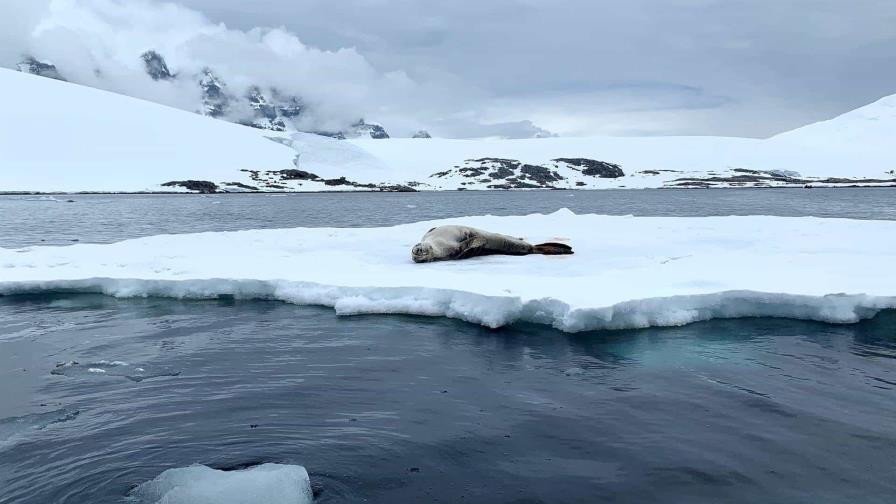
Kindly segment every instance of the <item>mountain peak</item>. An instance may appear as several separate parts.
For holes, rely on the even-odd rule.
[[[170,80],[175,78],[175,74],[171,73],[164,59],[159,53],[154,50],[148,50],[141,55],[141,57],[144,62],[146,72],[154,80]]]

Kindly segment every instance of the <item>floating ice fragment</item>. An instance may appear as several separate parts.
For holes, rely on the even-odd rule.
[[[97,292],[120,297],[271,299],[332,307],[339,315],[374,314],[410,314],[451,317],[494,328],[518,322],[543,324],[567,331],[674,326],[713,318],[782,317],[850,324],[896,307],[896,278],[889,267],[896,259],[896,221],[768,217],[764,216],[684,218],[578,215],[562,210],[549,215],[467,217],[378,228],[307,228],[154,236],[104,245],[40,247],[16,251],[0,249],[0,264],[7,265],[0,280],[0,295],[45,292]],[[576,251],[574,256],[480,257],[468,260],[421,265],[411,262],[409,249],[429,228],[448,223],[469,225],[541,242],[567,238]]]
[[[243,470],[227,471],[218,470],[200,465],[166,470],[153,480],[142,484],[133,490],[129,496],[132,502],[140,504],[309,504],[313,501],[309,477],[303,466],[267,463]]]
[[[180,376],[180,370],[163,369],[155,369],[148,373],[144,367],[131,367],[129,363],[122,361],[99,360],[91,363],[81,364],[76,361],[70,361],[57,364],[55,368],[51,370],[51,374],[74,378],[78,377],[99,376],[116,377],[125,378],[134,382],[139,382],[153,378]]]

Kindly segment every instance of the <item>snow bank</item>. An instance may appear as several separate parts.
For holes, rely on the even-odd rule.
[[[131,501],[142,504],[309,504],[313,501],[308,474],[304,467],[269,463],[247,469],[236,471],[222,471],[199,465],[166,470],[156,478],[137,487],[129,495]]]
[[[417,223],[385,228],[305,228],[156,236],[111,244],[0,250],[0,295],[49,291],[97,292],[115,296],[162,296],[180,298],[257,298],[334,307],[338,314],[387,313],[446,316],[497,328],[520,320],[548,325],[567,331],[668,326],[715,318],[773,316],[849,324],[896,306],[896,276],[892,269],[896,255],[896,221],[763,217],[658,218],[578,215],[563,209],[553,214],[510,217],[483,216]],[[577,252],[571,256],[494,256],[417,265],[410,260],[409,250],[429,228],[453,222],[523,237],[533,242],[566,240]]]

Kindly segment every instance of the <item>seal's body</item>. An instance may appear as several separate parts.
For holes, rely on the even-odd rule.
[[[520,238],[489,232],[466,226],[447,225],[430,229],[423,237],[420,243],[414,246],[412,250],[412,259],[418,263],[435,261],[464,259],[477,256],[498,254],[513,255],[544,254],[548,255],[573,254],[572,250],[568,245],[556,243],[548,243],[533,245]]]

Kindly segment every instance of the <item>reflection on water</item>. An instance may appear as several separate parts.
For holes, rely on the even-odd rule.
[[[366,316],[338,318],[331,310],[269,302],[195,301],[48,295],[0,298],[0,383],[4,397],[13,383],[18,398],[3,406],[0,428],[15,421],[15,434],[0,440],[0,503],[119,502],[134,485],[150,480],[166,469],[198,463],[230,470],[272,461],[306,466],[321,502],[525,502],[889,502],[896,489],[896,405],[896,312],[886,312],[859,325],[837,326],[787,320],[757,319],[714,321],[673,328],[568,335],[528,324],[494,331],[442,318]],[[78,411],[64,421],[46,421],[58,411]],[[152,379],[127,380],[139,368]]]

